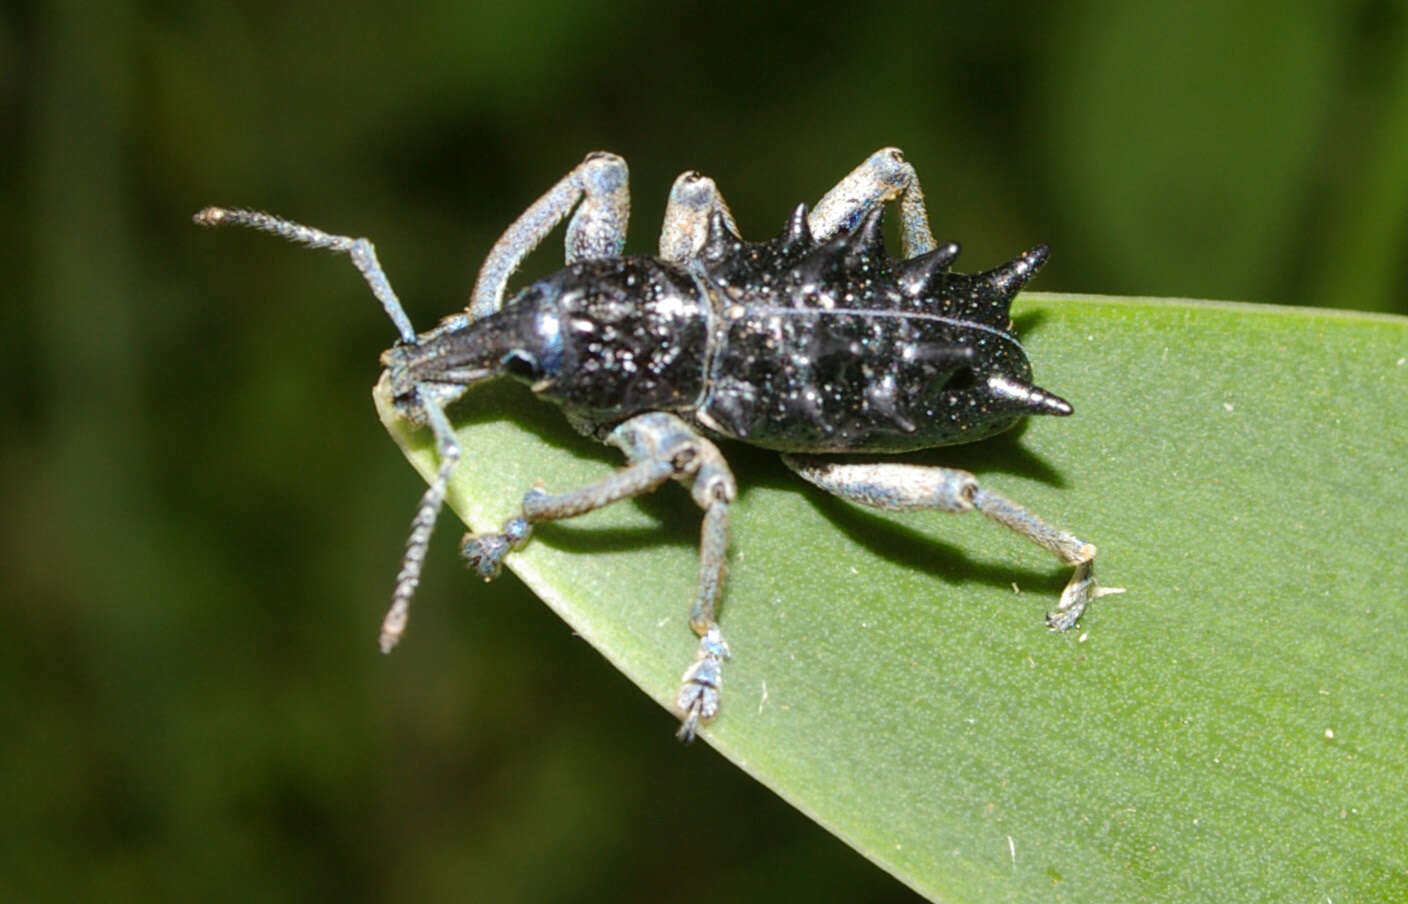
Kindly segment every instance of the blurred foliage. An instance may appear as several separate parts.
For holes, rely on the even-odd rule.
[[[1111,0],[940,8],[930,4],[481,3],[80,3],[60,0],[0,9],[0,100],[7,125],[0,179],[10,303],[0,307],[5,385],[0,570],[3,586],[0,898],[14,900],[307,899],[774,900],[779,894],[908,901],[910,893],[700,746],[678,748],[668,719],[513,581],[482,587],[456,565],[453,530],[438,535],[408,643],[390,659],[376,653],[375,632],[420,483],[376,426],[367,394],[392,331],[348,264],[257,236],[202,233],[188,217],[206,203],[257,205],[333,230],[369,234],[420,327],[459,306],[493,237],[588,149],[611,148],[632,162],[636,219],[630,249],[648,253],[671,178],[687,167],[717,176],[746,233],[771,234],[797,199],[813,199],[876,146],[901,145],[920,170],[940,237],[963,240],[967,267],[984,267],[1040,240],[1056,249],[1039,289],[1212,297],[1408,312],[1397,278],[1408,262],[1408,15],[1396,2],[1131,7]]]

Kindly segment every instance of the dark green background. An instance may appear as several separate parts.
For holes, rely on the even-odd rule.
[[[747,234],[771,235],[797,200],[813,200],[875,147],[899,144],[920,170],[938,237],[963,240],[965,268],[987,267],[1041,240],[1054,248],[1036,289],[1207,297],[1408,312],[1400,282],[1408,257],[1408,20],[1398,3],[1221,4],[1003,3],[948,9],[930,3],[743,5],[693,3],[102,3],[7,4],[0,20],[5,273],[0,593],[0,900],[642,900],[910,899],[908,891],[698,745],[678,747],[670,720],[509,577],[486,588],[460,569],[448,520],[437,536],[410,635],[394,657],[380,657],[374,639],[420,484],[375,422],[368,394],[392,330],[348,263],[247,233],[199,231],[188,217],[206,203],[254,206],[371,238],[419,327],[464,304],[477,264],[500,229],[587,151],[606,147],[631,161],[636,208],[630,250],[651,251],[670,180],[687,167],[716,176]],[[558,239],[532,266],[552,267]]]

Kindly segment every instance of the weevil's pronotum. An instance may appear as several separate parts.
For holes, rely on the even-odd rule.
[[[679,176],[670,192],[657,257],[622,257],[629,209],[627,163],[611,153],[593,152],[521,215],[494,245],[482,267],[467,308],[422,335],[414,331],[367,240],[336,236],[263,213],[211,207],[195,215],[201,225],[239,224],[349,255],[398,329],[399,341],[382,355],[383,379],[402,418],[432,430],[440,465],[415,514],[380,641],[388,652],[403,634],[431,534],[461,450],[444,409],[477,382],[510,375],[561,407],[577,430],[624,451],[628,465],[595,484],[555,495],[535,488],[500,532],[465,536],[462,552],[482,577],[493,578],[508,552],[527,542],[535,524],[576,516],[679,480],[704,512],[697,593],[688,620],[700,643],[677,698],[685,740],[717,713],[727,647],[714,616],[725,571],[728,509],[736,494],[735,479],[712,438],[732,439],[781,452],[787,466],[812,484],[853,502],[888,510],[978,511],[1052,552],[1075,570],[1047,624],[1060,631],[1074,624],[1090,600],[1115,588],[1099,589],[1092,574],[1096,547],[982,486],[968,471],[862,458],[972,441],[1006,430],[1026,414],[1069,415],[1069,403],[1034,385],[1025,351],[1011,331],[1010,300],[1046,261],[1042,245],[978,275],[950,272],[959,246],[933,240],[917,175],[898,149],[876,151],[809,209],[799,204],[774,240],[744,242],[714,181],[692,171]],[[566,267],[506,298],[507,283],[525,257],[566,218]],[[880,231],[883,206],[898,201],[902,259],[888,257]]]

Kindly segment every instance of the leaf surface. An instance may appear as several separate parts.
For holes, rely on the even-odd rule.
[[[1015,313],[1039,383],[1074,403],[1075,417],[1031,419],[1013,434],[920,457],[973,471],[986,484],[1100,546],[1099,577],[1129,592],[1097,600],[1074,631],[1054,635],[1042,625],[1069,573],[1045,552],[976,515],[881,514],[834,499],[792,477],[774,456],[734,443],[722,445],[740,480],[721,624],[735,656],[726,668],[724,712],[703,736],[727,757],[917,891],[943,901],[1402,900],[1408,897],[1408,417],[1408,319],[1248,305],[1026,293]],[[694,589],[699,512],[678,486],[539,531],[509,564],[577,632],[655,699],[668,707],[697,645],[685,619]],[[496,529],[535,480],[560,490],[601,478],[620,463],[615,452],[577,436],[553,409],[508,382],[477,388],[452,411],[465,452],[449,502],[476,531]],[[407,430],[378,397],[382,419],[423,475],[435,466],[425,431]]]

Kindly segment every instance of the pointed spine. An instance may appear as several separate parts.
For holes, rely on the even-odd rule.
[[[866,402],[871,409],[887,419],[903,433],[914,433],[918,426],[900,410],[897,397],[898,391],[894,376],[887,374],[883,379],[869,383],[866,389]]]
[[[947,273],[949,268],[960,252],[960,246],[955,242],[949,242],[930,251],[902,263],[898,277],[901,290],[912,297],[918,297],[926,293],[931,287],[935,278]]]
[[[981,277],[998,297],[1010,302],[1019,290],[1035,275],[1045,262],[1049,253],[1048,245],[1041,244],[1005,264],[984,273]]]
[[[741,239],[733,230],[722,210],[716,205],[709,217],[707,233],[700,255],[706,259],[716,261],[723,259]]]
[[[1014,408],[1030,414],[1039,414],[1063,416],[1072,414],[1074,409],[1068,402],[1056,395],[1034,385],[1017,381],[1003,376],[990,376],[987,381],[989,389],[995,397],[1005,400]]]
[[[778,239],[778,248],[785,252],[792,252],[811,247],[814,243],[808,221],[808,206],[803,202],[796,207],[785,225]]]
[[[883,232],[883,205],[876,205],[861,218],[846,239],[845,243],[849,251],[857,254],[880,257],[885,255]]]

